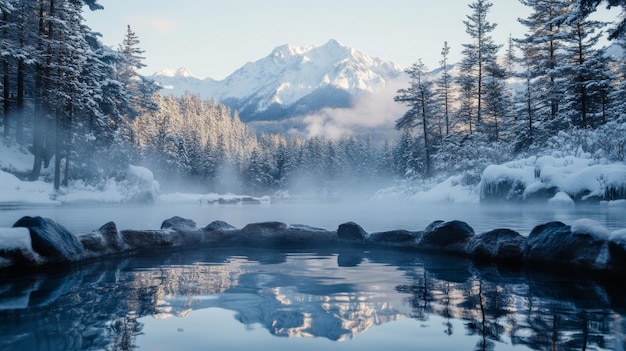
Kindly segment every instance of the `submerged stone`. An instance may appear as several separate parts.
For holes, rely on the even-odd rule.
[[[80,259],[84,252],[84,248],[81,242],[63,226],[48,218],[25,216],[16,222],[12,227],[23,227],[28,228],[31,236],[33,250],[41,256],[50,261],[70,261]]]

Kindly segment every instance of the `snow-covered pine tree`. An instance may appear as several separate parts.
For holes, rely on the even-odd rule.
[[[532,100],[534,104],[533,113],[534,121],[533,140],[545,140],[552,134],[551,129],[560,128],[557,120],[563,93],[556,68],[562,64],[563,58],[563,32],[555,20],[569,11],[568,0],[519,0],[522,4],[532,9],[531,14],[526,19],[519,18],[519,22],[527,28],[527,32],[524,37],[516,40],[524,47],[527,76],[531,85],[530,90],[537,93]]]
[[[441,76],[436,83],[436,90],[437,98],[441,107],[441,112],[445,128],[445,137],[450,134],[452,126],[451,120],[452,106],[453,79],[450,74],[449,58],[450,48],[447,41],[445,41],[441,53],[441,60],[439,61],[441,72]]]
[[[564,82],[565,95],[563,101],[563,116],[574,125],[584,128],[597,126],[606,120],[607,100],[612,75],[603,49],[597,47],[602,34],[602,29],[607,23],[591,20],[587,17],[571,17],[568,22],[562,24],[565,34],[562,40],[564,44],[565,58],[562,65],[556,67],[556,71],[561,77],[565,77]]]
[[[487,20],[487,16],[493,4],[486,0],[479,0],[470,4],[469,7],[473,12],[463,22],[466,28],[466,32],[473,41],[464,45],[461,67],[464,73],[461,79],[468,80],[472,80],[475,87],[476,115],[476,126],[478,131],[482,131],[482,121],[484,110],[484,106],[486,78],[489,74],[488,70],[493,68],[497,65],[496,61],[497,53],[501,46],[494,43],[491,33],[498,25]],[[467,84],[470,82],[463,82]]]
[[[430,153],[431,145],[429,141],[430,133],[430,124],[433,113],[432,108],[434,102],[433,83],[426,78],[427,68],[420,59],[405,71],[409,75],[411,87],[404,89],[400,89],[393,100],[404,104],[410,108],[401,118],[396,121],[396,129],[401,130],[412,130],[421,124],[422,128],[422,136],[424,140],[424,147],[425,157],[424,161],[425,167],[425,177],[429,178],[432,174]]]
[[[123,58],[117,64],[116,70],[117,74],[116,79],[121,82],[127,91],[127,96],[123,101],[128,104],[121,108],[125,119],[122,124],[122,135],[125,142],[132,144],[134,138],[129,127],[133,120],[145,112],[156,109],[155,105],[152,101],[152,96],[158,89],[157,85],[152,81],[139,74],[138,70],[145,67],[143,53],[145,52],[139,47],[140,41],[136,33],[135,33],[128,24],[126,34],[118,49]]]
[[[596,10],[600,4],[606,5],[608,9],[615,7],[622,7],[620,18],[609,31],[609,39],[616,39],[622,36],[626,35],[626,16],[623,15],[626,13],[626,0],[578,0],[574,2],[574,11],[576,17],[586,17]]]

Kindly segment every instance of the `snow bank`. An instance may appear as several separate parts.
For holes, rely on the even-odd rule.
[[[454,203],[459,204],[478,203],[479,199],[473,187],[461,185],[462,176],[453,176],[438,184],[426,191],[421,191],[412,196],[411,199],[417,202],[430,203]]]
[[[451,203],[464,204],[479,203],[479,197],[474,186],[462,184],[463,175],[449,177],[441,183],[436,183],[418,184],[411,181],[401,181],[398,185],[378,190],[372,197],[373,200],[404,200],[408,199],[420,203]]]
[[[31,236],[28,228],[0,228],[0,268],[7,267],[13,264],[15,258],[19,258],[21,260],[25,260],[33,262],[42,262],[41,257],[33,251]]]
[[[14,146],[7,147],[4,142],[5,141],[0,141],[0,170],[11,171],[9,172],[25,173],[31,172],[34,160],[32,154]]]
[[[525,200],[533,198],[552,198],[554,202],[567,201],[565,195],[575,200],[602,199],[613,200],[626,198],[626,164],[596,164],[594,160],[590,158],[568,156],[564,157],[544,156],[538,158],[534,157],[510,162],[500,165],[490,165],[483,172],[479,186],[480,198],[484,200],[498,199],[517,200]]]
[[[55,206],[60,204],[59,201],[52,200],[50,194],[54,193],[52,184],[47,183],[40,181],[29,182],[20,180],[12,174],[0,171],[0,206],[19,206],[28,205]]]
[[[127,171],[126,179],[119,181],[113,179],[109,179],[102,184],[95,186],[85,184],[81,181],[77,181],[72,183],[69,189],[63,189],[61,193],[56,194],[56,199],[64,203],[76,204],[85,203],[112,203],[135,202],[153,202],[157,199],[159,192],[159,183],[155,180],[152,172],[146,168],[137,166],[130,165]]]

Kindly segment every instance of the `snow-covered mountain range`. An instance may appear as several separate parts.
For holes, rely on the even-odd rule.
[[[300,47],[285,45],[276,48],[266,57],[254,62],[248,63],[221,81],[209,78],[203,79],[196,78],[186,68],[159,71],[150,77],[163,87],[162,94],[181,95],[187,91],[197,94],[207,99],[212,98],[237,110],[243,121],[277,120],[300,115],[305,115],[328,107],[339,108],[352,106],[354,99],[368,93],[374,93],[382,90],[394,81],[403,77],[403,68],[393,63],[370,57],[355,49],[347,47],[335,40],[331,40],[320,46],[311,45]]]

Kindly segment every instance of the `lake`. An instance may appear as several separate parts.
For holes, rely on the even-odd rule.
[[[303,248],[279,249],[207,247],[175,252],[164,251],[152,256],[117,257],[0,281],[0,350],[284,350],[585,350],[626,350],[626,290],[621,282],[607,283],[573,275],[543,275],[537,272],[513,271],[497,266],[482,266],[466,259],[394,249],[350,248]],[[210,206],[188,205],[140,207],[132,206],[33,208],[0,211],[0,226],[9,226],[23,215],[40,215],[52,218],[76,232],[90,231],[113,219],[121,229],[159,229],[161,221],[174,215],[192,218],[201,226],[220,219],[239,227],[251,222],[278,220],[293,224],[307,224],[334,230],[342,222],[355,221],[369,231],[404,228],[418,231],[436,219],[464,219],[479,232],[505,226],[525,234],[536,225],[553,219],[570,223],[579,218],[591,218],[612,229],[625,228],[624,208],[603,205],[575,208],[496,206],[432,206],[374,203],[274,204],[267,206]]]

